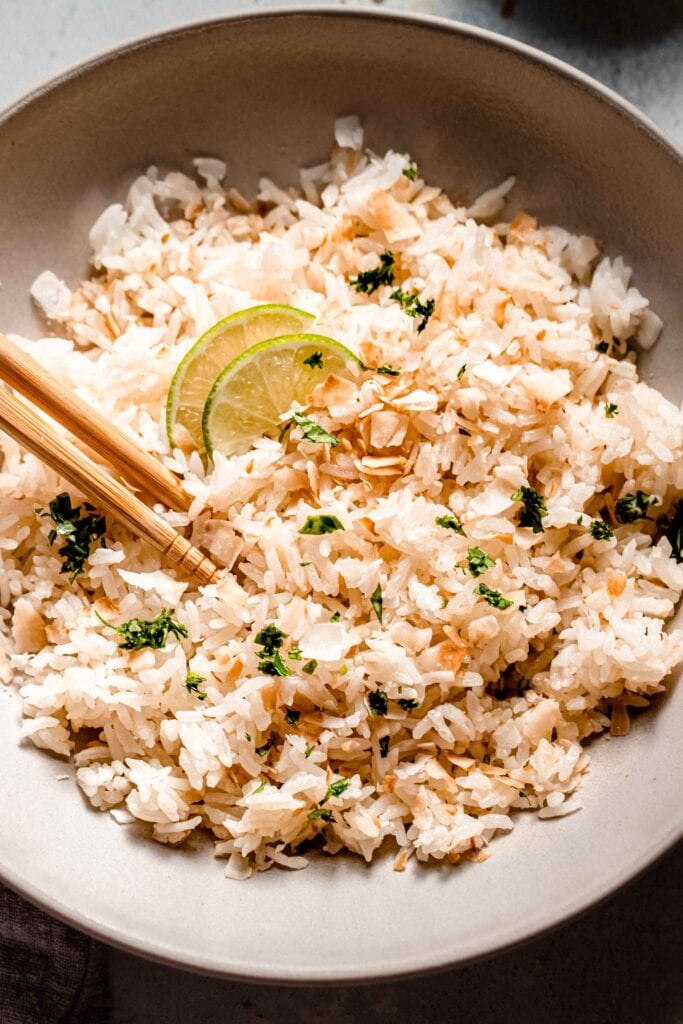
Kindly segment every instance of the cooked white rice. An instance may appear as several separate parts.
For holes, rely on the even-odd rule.
[[[73,292],[49,271],[32,288],[58,336],[16,341],[181,477],[195,498],[189,515],[162,513],[228,569],[220,582],[200,589],[174,576],[157,553],[110,521],[106,547],[94,547],[83,574],[70,584],[45,519],[34,512],[68,487],[35,458],[0,436],[0,679],[21,687],[25,738],[76,763],[78,783],[94,807],[111,812],[117,822],[145,821],[156,840],[177,844],[196,830],[209,828],[233,878],[273,865],[305,866],[297,847],[317,835],[330,854],[345,847],[369,860],[386,839],[398,847],[397,870],[408,859],[480,857],[495,831],[513,827],[513,812],[535,810],[542,819],[573,811],[589,760],[581,741],[602,730],[628,732],[629,707],[645,707],[683,655],[683,633],[663,630],[683,587],[683,572],[656,518],[670,511],[683,486],[683,421],[680,411],[638,378],[628,338],[652,345],[661,325],[621,259],[602,258],[598,243],[522,216],[499,221],[512,179],[466,206],[455,205],[440,189],[405,176],[407,155],[363,153],[359,123],[344,119],[330,163],[301,172],[301,193],[261,180],[257,205],[222,184],[226,166],[216,159],[195,160],[197,179],[152,168],[133,184],[124,203],[108,206],[91,229],[93,275]],[[332,381],[318,394],[314,417],[342,440],[337,448],[307,442],[293,429],[283,442],[261,438],[247,455],[223,458],[206,474],[197,454],[169,453],[162,421],[170,378],[182,354],[216,319],[267,301],[291,304],[317,314],[314,331],[340,339],[370,365],[400,367],[400,377],[369,373],[358,387]],[[122,651],[94,612],[114,622],[152,618],[169,607],[190,635],[159,650]],[[394,253],[400,286],[436,303],[423,332],[384,288],[366,297],[349,280],[376,265],[385,249]],[[258,630],[272,622],[286,635],[282,651],[291,675],[276,678],[259,671]],[[548,504],[541,533],[519,525],[520,503],[511,497],[522,485],[536,488]],[[640,490],[659,499],[650,519],[622,525],[615,520],[616,499]],[[319,537],[298,533],[307,515],[321,512],[337,516],[346,529]],[[477,579],[467,569],[468,549],[477,546],[496,563]],[[481,582],[513,603],[500,610],[474,591]],[[343,776],[350,782],[344,793],[326,798],[324,817],[308,817]],[[615,538],[596,541],[588,528],[603,514]],[[204,677],[205,701],[184,687],[189,671]],[[449,513],[463,523],[466,537],[435,523]],[[379,583],[384,599],[381,625],[370,603]],[[284,721],[287,708],[301,712],[296,724]],[[305,660],[286,659],[294,642]],[[306,659],[318,661],[312,674],[301,672]]]

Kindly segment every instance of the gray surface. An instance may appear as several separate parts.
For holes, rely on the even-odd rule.
[[[672,1024],[683,1009],[677,968],[681,952],[678,940],[681,854],[673,855],[628,892],[561,933],[505,957],[496,964],[495,985],[490,982],[488,964],[437,978],[358,991],[311,993],[259,989],[195,979],[115,953],[112,958],[117,1007],[117,1024],[186,1021],[275,1021],[295,1022],[322,1014],[333,1024],[354,1024],[370,1017],[380,1020],[447,1021],[461,1016],[485,1022],[583,1019],[589,1021],[657,1021]],[[622,14],[609,14],[609,40],[597,41],[595,17],[581,12],[590,6],[573,4],[571,17],[562,5],[521,4],[514,20],[501,21],[497,6],[479,3],[439,5],[434,12],[458,14],[468,20],[507,30],[572,61],[615,87],[638,104],[667,131],[683,142],[680,26],[672,5],[648,5],[646,33],[634,33]],[[130,2],[106,3],[8,3],[0,11],[0,44],[3,61],[0,77],[0,103],[68,63],[136,34],[195,17],[220,13],[234,5],[211,3],[147,3],[142,9]],[[566,960],[572,961],[575,984],[566,982]]]

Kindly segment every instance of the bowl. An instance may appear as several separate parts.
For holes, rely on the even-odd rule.
[[[410,150],[425,176],[469,198],[515,173],[515,203],[545,221],[597,235],[635,267],[637,283],[666,322],[664,335],[641,362],[646,378],[672,399],[681,401],[683,312],[678,291],[683,271],[683,162],[670,145],[636,110],[584,75],[527,47],[450,21],[368,10],[309,8],[230,17],[144,39],[83,64],[23,99],[0,118],[0,323],[6,332],[45,333],[29,301],[28,288],[37,273],[49,266],[74,284],[87,270],[87,230],[103,205],[121,196],[127,181],[150,164],[189,169],[196,154],[226,159],[230,182],[250,193],[261,174],[293,184],[299,166],[318,163],[330,150],[334,117],[358,113],[370,148]],[[392,872],[390,856],[368,866],[350,855],[318,859],[304,872],[269,871],[245,883],[229,882],[206,848],[170,849],[153,844],[88,808],[61,763],[19,742],[19,708],[7,687],[0,694],[0,878],[57,917],[124,949],[198,971],[262,981],[318,983],[377,979],[461,963],[528,939],[578,913],[631,878],[674,842],[683,827],[682,687],[637,720],[628,739],[603,738],[591,744],[592,766],[582,791],[583,811],[549,822],[523,815],[515,831],[494,841],[489,861],[457,867],[411,864],[405,873]]]

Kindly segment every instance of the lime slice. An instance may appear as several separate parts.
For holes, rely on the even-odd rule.
[[[202,429],[202,414],[207,397],[215,380],[224,368],[242,352],[261,341],[305,329],[314,319],[313,315],[290,306],[270,304],[245,309],[221,320],[204,333],[186,354],[176,369],[169,391],[166,409],[166,429],[172,448],[180,438],[174,437],[176,425],[180,425],[190,436],[199,449],[203,450]]]
[[[352,378],[357,376],[362,367],[360,360],[342,344],[328,337],[310,334],[294,334],[272,339],[253,346],[230,363],[215,381],[206,402],[203,418],[203,437],[206,450],[211,456],[216,450],[227,456],[247,451],[255,439],[266,435],[277,436],[283,425],[280,418],[295,402],[306,405],[312,390],[331,373]]]

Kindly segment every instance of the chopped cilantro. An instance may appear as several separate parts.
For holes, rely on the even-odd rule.
[[[264,790],[267,784],[267,780],[263,779],[258,787],[253,790],[251,794],[252,795],[258,794]]]
[[[206,692],[200,689],[200,684],[204,681],[204,677],[196,673],[191,672],[186,676],[185,686],[188,692],[196,694],[197,698],[201,701],[205,700],[207,696]]]
[[[308,516],[302,528],[299,532],[302,535],[312,535],[317,536],[334,532],[338,530],[344,530],[344,526],[336,516],[325,514]]]
[[[658,499],[640,490],[635,494],[629,493],[616,501],[615,514],[617,521],[624,524],[633,522],[639,519],[648,519],[647,513],[649,506],[658,503]]]
[[[417,328],[417,332],[420,333],[424,330],[430,318],[433,314],[435,310],[435,300],[432,298],[423,303],[417,294],[410,294],[405,292],[399,287],[391,293],[391,298],[399,302],[404,312],[409,316],[413,318],[419,318],[420,321]]]
[[[341,617],[341,613],[338,611],[332,614],[329,621],[333,623],[339,622]]]
[[[443,597],[442,600],[442,609],[446,608],[448,606],[449,602],[449,598]]]
[[[292,709],[287,709],[284,718],[287,723],[292,725],[296,725],[300,718],[300,712],[296,710]]]
[[[392,376],[398,376],[401,374],[401,370],[393,367],[389,364],[386,364],[378,368],[376,372],[382,374]]]
[[[59,554],[62,559],[61,573],[69,574],[71,582],[82,572],[93,542],[103,537],[106,530],[106,521],[104,517],[94,514],[94,507],[88,503],[73,507],[68,493],[62,492],[49,503],[47,511],[41,508],[35,510],[42,517],[50,517],[55,525],[47,535],[51,546],[58,537],[64,537],[64,542],[59,549]]]
[[[385,758],[388,754],[390,742],[390,736],[387,735],[380,738],[379,741],[380,757]]]
[[[547,515],[547,509],[543,496],[534,489],[530,487],[523,486],[511,496],[511,500],[523,503],[523,507],[519,514],[518,522],[521,527],[527,527],[532,529],[534,533],[545,532],[541,519]]]
[[[318,663],[316,659],[311,659],[302,667],[301,671],[305,674],[310,675],[316,670]]]
[[[467,368],[467,364],[463,364],[459,369],[457,373],[457,379],[459,380],[463,377],[465,373]]]
[[[462,523],[449,513],[445,515],[436,517],[435,520],[436,524],[446,529],[449,529],[459,535],[466,536],[466,534]]]
[[[302,654],[298,644],[299,643],[293,642],[290,646],[287,657],[291,660],[299,661],[302,660]]]
[[[583,521],[583,514],[580,514],[577,519],[576,522],[577,525],[581,525]]]
[[[335,436],[331,434],[313,420],[294,411],[293,419],[300,428],[305,439],[315,443],[328,444],[332,447],[336,447],[339,443],[339,439]]]
[[[383,612],[383,599],[382,590],[379,582],[370,599],[371,605],[375,613],[380,624],[382,624]]]
[[[321,820],[327,823],[334,823],[335,821],[331,809],[320,807],[316,807],[308,813],[308,820]]]
[[[668,521],[665,535],[671,545],[672,549],[670,557],[675,559],[679,564],[683,559],[683,501],[679,501],[676,506],[673,515]]]
[[[272,622],[262,628],[257,634],[255,638],[255,643],[263,648],[262,656],[272,656],[281,648],[286,635]]]
[[[608,342],[604,341],[599,342],[595,347],[596,351],[602,354],[608,353],[609,346]]]
[[[104,625],[112,629],[123,638],[123,642],[117,646],[123,650],[159,649],[165,646],[169,633],[173,634],[178,639],[188,637],[188,632],[186,627],[172,618],[173,610],[165,609],[153,620],[142,620],[135,618],[131,619],[119,626],[115,626],[105,620],[96,612],[97,616]]]
[[[368,698],[368,704],[372,715],[379,716],[383,716],[387,714],[388,708],[388,697],[386,692],[378,689],[369,693]]]
[[[355,279],[351,279],[350,283],[356,291],[371,295],[383,285],[391,285],[394,281],[395,258],[390,251],[386,251],[380,255],[380,264],[374,269],[360,273]]]
[[[309,745],[305,750],[304,754],[305,758],[308,758],[311,754],[315,748],[315,745]]]
[[[589,530],[590,534],[595,540],[600,541],[608,540],[613,537],[613,533],[604,521],[596,519],[592,521]]]
[[[495,560],[491,559],[485,551],[479,547],[468,548],[468,565],[470,573],[476,578],[481,575],[489,569],[495,566]]]
[[[481,596],[492,606],[502,610],[506,609],[513,605],[513,601],[504,598],[500,591],[494,590],[490,588],[484,583],[480,583],[475,590],[475,594]]]
[[[321,803],[325,803],[332,797],[339,797],[350,787],[350,781],[346,778],[340,778],[328,786],[326,793]]]
[[[417,175],[417,168],[414,164],[408,166],[402,170],[402,174],[409,180],[415,182]]]
[[[605,414],[606,418],[614,418],[615,415],[618,414],[618,405],[608,401],[605,405]]]
[[[303,360],[304,365],[307,365],[312,368],[316,368],[323,369],[323,359],[322,352],[316,351],[310,355],[310,356]]]
[[[299,564],[300,567],[307,567],[313,564],[309,561],[301,561]]]
[[[410,698],[400,698],[397,702],[402,709],[407,712],[411,710],[415,709],[419,706],[417,700]]]
[[[255,753],[260,757],[265,757],[268,752],[271,748],[273,744],[272,738],[269,738],[266,743],[259,747],[255,748]]]
[[[258,664],[258,669],[266,675],[286,677],[292,675],[289,669],[286,665],[279,651],[275,651],[272,657],[261,660]]]

